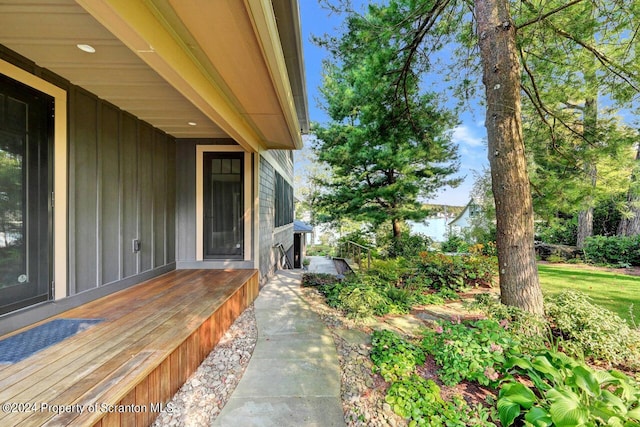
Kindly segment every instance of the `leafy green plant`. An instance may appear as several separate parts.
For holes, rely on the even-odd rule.
[[[341,289],[339,293],[337,306],[346,311],[347,316],[353,318],[363,318],[370,317],[374,315],[383,315],[389,312],[389,301],[385,294],[380,292],[380,290],[368,285],[358,285],[354,286],[347,286]]]
[[[442,296],[436,293],[421,293],[423,292],[414,294],[415,302],[416,304],[425,305],[443,305],[445,301]]]
[[[427,236],[419,233],[413,234],[406,232],[402,232],[398,238],[392,238],[387,244],[383,245],[386,246],[387,256],[391,258],[404,257],[416,257],[420,252],[429,250],[433,240]]]
[[[495,320],[508,327],[509,331],[514,335],[520,337],[520,339],[523,350],[536,350],[550,346],[552,340],[551,331],[548,322],[544,317],[532,314],[516,307],[504,305],[493,294],[485,293],[474,295],[474,302],[469,304],[471,309],[482,311],[487,317]]]
[[[459,236],[454,234],[449,236],[446,241],[442,242],[441,247],[441,252],[450,252],[454,253],[459,252],[467,252],[469,248],[469,243],[465,242],[463,238]]]
[[[640,390],[635,382],[624,374],[613,370],[607,371],[596,370],[561,353],[547,350],[530,356],[514,357],[507,362],[513,374],[526,379],[534,386],[533,390],[512,376],[500,388],[497,406],[502,427],[508,427],[518,420],[529,426],[594,426],[599,425],[622,426],[640,426]]]
[[[371,335],[372,345],[370,357],[374,364],[374,371],[380,374],[388,383],[408,376],[414,372],[416,366],[424,364],[426,359],[424,352],[420,347],[404,339],[394,332],[387,330],[377,330]]]
[[[338,283],[338,280],[335,275],[323,273],[306,273],[302,275],[302,286],[307,287],[319,287],[325,285],[332,285]]]
[[[562,343],[563,348],[574,355],[583,355],[616,364],[637,364],[640,359],[640,333],[630,328],[626,321],[610,311],[591,302],[590,298],[582,292],[571,290],[567,290],[553,296],[548,296],[545,300],[545,310],[553,325],[557,329],[564,339]]]
[[[483,286],[488,287],[492,286],[493,279],[497,271],[497,262],[495,257],[489,257],[477,254],[464,256],[450,256],[438,253],[427,252],[423,252],[417,260],[418,264],[419,277],[430,287],[434,289],[448,288],[457,291],[469,287]]]
[[[519,354],[520,350],[520,341],[495,320],[486,319],[472,322],[468,324],[458,323],[440,323],[435,331],[426,332],[423,341],[423,347],[427,353],[432,354],[440,367],[438,374],[443,383],[450,386],[455,385],[464,379],[475,381],[483,385],[497,384],[498,380],[505,370],[504,365],[508,357]]]
[[[419,425],[456,427],[475,426],[489,427],[496,425],[489,420],[491,415],[489,410],[480,404],[472,409],[461,397],[455,396],[452,401],[446,401],[442,398],[440,389],[434,381],[425,379],[414,374],[409,377],[403,378],[393,383],[387,393],[385,400],[392,408],[396,414],[410,420],[409,426],[415,426]]]
[[[625,236],[591,236],[586,239],[584,245],[583,249],[586,260],[593,263],[619,266],[623,265],[636,266],[640,265],[640,236],[633,236],[629,237]]]
[[[437,293],[438,296],[445,300],[458,300],[460,299],[457,293],[451,289],[447,288],[441,288]]]
[[[398,288],[393,286],[387,287],[387,296],[391,302],[394,308],[392,311],[400,313],[408,313],[412,306],[416,303],[415,293],[407,289]]]

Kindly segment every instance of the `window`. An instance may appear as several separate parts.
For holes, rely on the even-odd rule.
[[[293,222],[294,209],[293,194],[293,188],[280,174],[276,172],[275,189],[275,227],[283,226]]]

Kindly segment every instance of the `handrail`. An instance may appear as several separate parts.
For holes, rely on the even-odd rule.
[[[347,255],[351,254],[354,260],[361,269],[362,267],[362,254],[363,250],[366,251],[367,259],[367,269],[371,268],[371,248],[349,240],[344,243],[347,248]],[[346,258],[343,253],[343,258]]]

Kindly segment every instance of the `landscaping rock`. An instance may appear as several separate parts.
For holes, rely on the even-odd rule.
[[[553,255],[559,257],[564,260],[570,260],[582,255],[582,251],[574,246],[551,244],[546,243],[542,242],[536,242],[535,247],[536,255],[542,260],[546,261],[549,257]]]

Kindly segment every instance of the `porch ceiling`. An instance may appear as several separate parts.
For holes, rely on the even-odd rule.
[[[87,90],[178,138],[211,137],[231,137],[251,152],[272,148],[293,149],[301,147],[301,133],[308,125],[297,15],[290,10],[298,5],[295,0],[273,0],[252,0],[189,0],[37,0],[31,1],[12,0],[0,2],[0,43]],[[97,50],[92,54],[83,52],[75,46],[80,43],[89,44]]]

